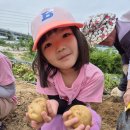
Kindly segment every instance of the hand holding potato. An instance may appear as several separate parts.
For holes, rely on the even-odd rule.
[[[47,100],[44,98],[36,98],[36,99],[32,101],[32,102],[28,107],[28,115],[30,119],[40,123],[40,122],[44,122],[43,118],[41,114],[43,111],[47,112],[46,104]]]
[[[26,113],[27,119],[28,117],[31,122],[31,126],[36,129],[40,128],[43,124],[43,123],[48,122],[50,122],[57,113],[58,107],[58,103],[57,101],[52,99],[53,100],[48,100],[42,97],[41,98],[37,98],[34,100],[32,102],[28,107],[28,111],[27,115]]]
[[[67,129],[68,130],[89,130],[92,125],[92,117],[91,113],[87,107],[82,105],[76,105],[72,107],[71,106],[70,110],[64,113],[63,116],[64,123]]]

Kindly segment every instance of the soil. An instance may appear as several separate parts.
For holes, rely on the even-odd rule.
[[[28,104],[35,98],[41,96],[35,92],[35,86],[32,84],[26,82],[20,81],[16,81],[17,90],[18,104],[14,112],[13,112],[4,119],[4,122],[6,126],[6,130],[33,130],[27,122],[25,116],[25,112],[26,114]],[[124,107],[123,102],[119,99],[112,97],[108,95],[103,97],[103,103],[97,105],[93,105],[92,103],[93,110],[94,109],[101,115],[102,119],[102,129],[100,130],[115,130],[116,126],[116,122],[120,112],[123,111]]]

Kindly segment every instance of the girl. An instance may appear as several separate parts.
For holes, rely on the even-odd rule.
[[[41,128],[41,130],[73,130],[71,126],[79,120],[76,118],[71,119],[73,120],[68,120],[68,117],[71,113],[71,111],[68,111],[70,107],[74,105],[79,104],[85,105],[89,107],[92,113],[93,121],[93,125],[90,129],[90,126],[85,126],[82,124],[74,130],[99,130],[101,126],[101,120],[99,115],[95,111],[91,109],[89,103],[93,102],[97,103],[102,101],[103,87],[104,76],[100,69],[95,66],[89,62],[89,52],[88,45],[85,38],[81,32],[80,32],[79,28],[83,27],[83,24],[75,22],[73,17],[66,11],[60,8],[55,8],[51,9],[44,9],[34,20],[32,24],[32,31],[34,42],[33,50],[37,50],[37,55],[33,63],[33,69],[38,76],[36,88],[37,92],[43,94],[48,95],[49,100],[47,102],[47,108],[48,112],[43,112],[41,113],[45,123],[38,123],[34,121],[31,122],[32,127],[36,129]]]

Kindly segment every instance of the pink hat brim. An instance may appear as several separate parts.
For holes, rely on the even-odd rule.
[[[51,26],[44,26],[41,28],[40,29],[38,32],[37,36],[34,42],[34,44],[32,50],[35,51],[37,50],[37,45],[41,37],[46,33],[51,30],[55,28],[64,27],[71,26],[75,26],[79,28],[82,28],[83,26],[83,24],[81,23],[72,22],[64,21],[65,22],[61,21],[63,22],[52,23]]]

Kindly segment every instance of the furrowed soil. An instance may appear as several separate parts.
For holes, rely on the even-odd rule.
[[[4,119],[4,123],[6,126],[6,130],[33,130],[27,122],[25,116],[26,111],[27,113],[27,107],[30,102],[37,97],[39,97],[42,95],[37,94],[35,90],[35,86],[26,82],[22,81],[16,81],[16,85],[18,101],[18,104],[14,112],[13,112]],[[115,130],[116,128],[116,122],[120,112],[123,111],[124,107],[123,102],[121,102],[121,100],[116,98],[116,100],[114,97],[110,97],[109,95],[103,97],[103,102],[100,104],[96,105],[92,105],[93,109],[94,109],[101,115],[102,119],[102,129],[100,130]]]

